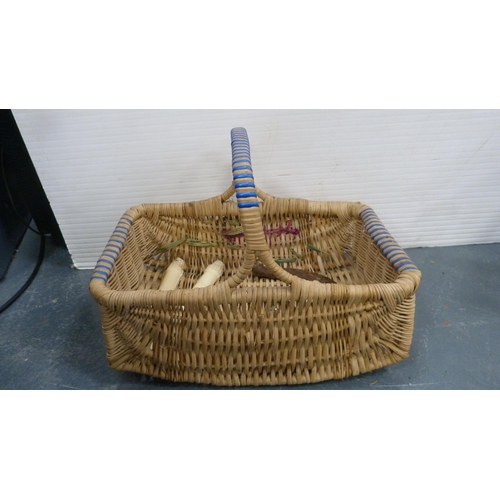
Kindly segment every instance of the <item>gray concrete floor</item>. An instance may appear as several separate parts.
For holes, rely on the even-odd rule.
[[[339,381],[328,381],[312,385],[267,387],[263,389],[305,390],[377,390],[400,389],[423,390],[496,389],[500,388],[500,244],[409,249],[408,253],[423,274],[422,284],[418,292],[414,336],[410,357],[397,364],[368,374]],[[8,390],[101,389],[222,389],[210,386],[166,382],[141,375],[116,371],[108,367],[98,308],[87,290],[92,271],[73,270],[68,250],[55,246],[48,238],[44,261],[36,278],[24,294],[8,309],[0,315],[0,388]],[[0,305],[9,299],[25,282],[35,265],[38,252],[38,235],[28,231],[4,283],[0,283]]]

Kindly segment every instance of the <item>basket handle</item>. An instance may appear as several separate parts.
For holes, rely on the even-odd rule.
[[[268,248],[264,236],[261,208],[258,200],[251,162],[249,141],[247,133],[245,129],[240,127],[231,129],[232,166],[233,180],[233,186],[236,196],[239,213],[240,222],[244,230],[248,250],[262,251]]]
[[[258,197],[253,174],[248,136],[246,129],[239,127],[231,129],[233,188],[236,194],[240,222],[243,228],[246,242],[246,248],[245,261],[236,274],[230,280],[230,286],[235,286],[245,279],[250,273],[257,255],[277,278],[291,284],[293,277],[274,261],[271,250],[266,240],[262,220],[262,212]]]

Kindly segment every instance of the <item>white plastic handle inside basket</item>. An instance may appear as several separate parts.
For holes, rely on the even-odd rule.
[[[244,262],[235,275],[228,279],[229,286],[234,287],[243,281],[250,273],[257,257],[272,273],[275,277],[287,283],[291,283],[293,278],[289,273],[274,261],[271,250],[266,240],[262,220],[262,212],[259,197],[265,199],[266,195],[260,191],[255,186],[250,154],[250,149],[247,131],[241,127],[231,129],[232,166],[233,178],[233,186],[222,195],[223,201],[227,201],[235,192],[239,211],[239,218],[245,237],[246,245]]]

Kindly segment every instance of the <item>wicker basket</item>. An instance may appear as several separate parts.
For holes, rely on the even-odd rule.
[[[413,331],[416,292],[421,280],[421,273],[390,235],[370,208],[359,203],[341,202],[317,202],[300,199],[281,199],[266,194],[255,187],[251,167],[248,138],[244,128],[231,130],[234,183],[224,194],[206,200],[186,203],[144,204],[132,208],[123,215],[97,264],[90,283],[90,291],[100,307],[109,365],[115,369],[135,372],[173,381],[233,386],[248,385],[302,384],[348,377],[390,365],[408,357]],[[166,268],[178,256],[186,262],[187,268],[178,289],[171,291],[158,290]],[[226,271],[215,285],[205,288],[191,288],[206,267],[217,259],[224,261]],[[306,280],[290,273],[286,269],[301,269],[327,276],[333,283]],[[257,261],[263,264],[275,275],[271,278],[256,277],[253,268]],[[162,253],[157,247],[179,241],[184,242]],[[243,227],[243,235],[231,230],[235,224]],[[194,242],[210,242],[203,246],[188,244]]]

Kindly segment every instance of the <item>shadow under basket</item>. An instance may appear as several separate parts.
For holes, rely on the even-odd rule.
[[[90,282],[90,290],[100,309],[109,365],[115,369],[135,372],[167,380],[228,386],[301,384],[348,377],[394,364],[408,357],[413,334],[415,295],[421,280],[420,272],[383,226],[372,209],[360,203],[340,202],[320,202],[272,197],[255,187],[250,160],[248,138],[244,128],[231,130],[233,165],[233,185],[222,195],[201,201],[185,203],[145,204],[131,208],[123,215],[96,266]],[[159,287],[168,265],[178,256],[186,262],[186,270],[176,290],[160,292]],[[214,285],[204,288],[192,288],[207,266],[217,260],[224,261],[224,273]],[[290,273],[291,268],[324,275],[330,283],[311,281]],[[256,276],[255,263],[264,264],[273,276],[266,278]],[[160,252],[162,246],[171,248]]]

